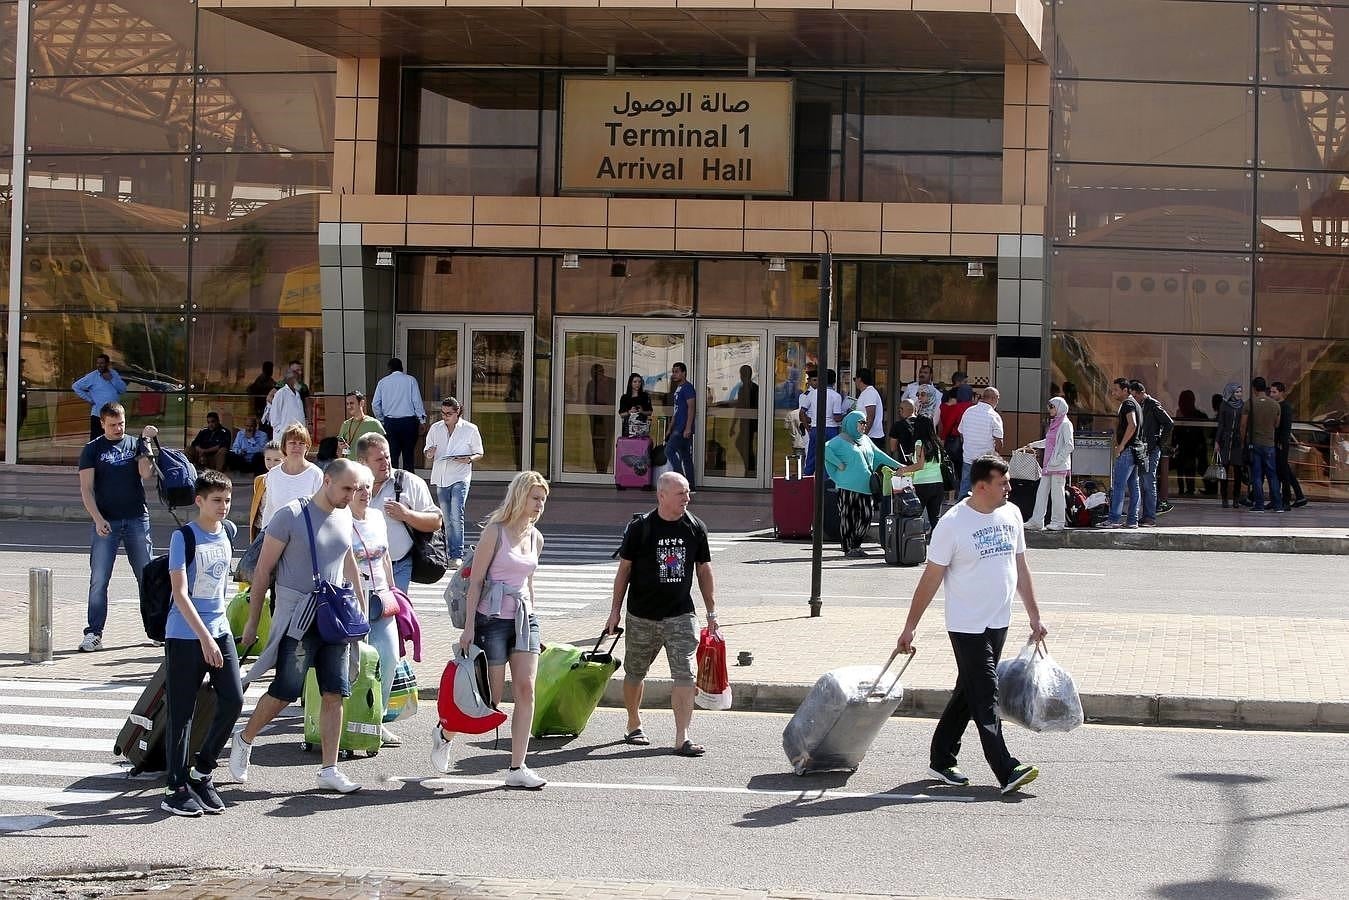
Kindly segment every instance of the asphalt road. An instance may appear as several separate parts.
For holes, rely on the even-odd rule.
[[[315,756],[299,751],[299,719],[283,719],[258,741],[250,784],[221,786],[231,809],[222,817],[179,821],[157,811],[158,782],[51,774],[59,765],[112,763],[107,752],[1,748],[0,771],[41,765],[44,774],[0,777],[0,815],[6,876],[191,864],[223,867],[256,865],[349,866],[466,874],[670,881],[707,886],[989,897],[1318,897],[1339,895],[1349,874],[1349,749],[1342,736],[1086,726],[1066,736],[1008,732],[1014,753],[1041,766],[1044,775],[1024,793],[1007,800],[996,792],[971,732],[962,764],[976,782],[969,790],[940,787],[924,777],[930,720],[891,720],[858,773],[800,778],[790,774],[779,744],[785,716],[700,712],[695,731],[711,752],[700,760],[677,759],[665,747],[634,748],[614,740],[623,726],[621,714],[601,709],[581,739],[538,741],[530,765],[554,783],[537,795],[501,790],[506,741],[494,752],[490,735],[458,744],[452,776],[431,778],[426,763],[428,713],[399,724],[407,745],[343,765],[366,789],[347,798],[312,791]],[[658,744],[671,740],[669,712],[651,712],[645,723]],[[7,725],[9,744],[38,741],[52,729]]]
[[[1041,603],[1046,607],[1098,612],[1347,618],[1349,562],[1340,557],[1288,554],[1061,549],[1028,552]],[[741,538],[717,549],[713,556],[720,601],[728,606],[780,605],[797,600],[805,607],[810,587],[810,544]],[[88,526],[75,523],[24,523],[4,521],[0,523],[0,589],[27,594],[27,568],[40,564],[54,568],[55,602],[83,605],[88,581]],[[823,575],[824,601],[847,605],[906,605],[922,569],[886,567],[875,546],[870,561],[844,561],[836,549],[826,549]],[[611,579],[614,566],[608,554],[618,542],[617,532],[578,536],[568,530],[550,531],[545,521],[544,534],[556,538],[545,551],[544,568],[577,565],[593,584],[584,600],[604,603],[603,579]],[[114,570],[112,598],[134,598],[134,582],[123,557]],[[169,529],[160,527],[155,534],[156,549],[166,547]]]

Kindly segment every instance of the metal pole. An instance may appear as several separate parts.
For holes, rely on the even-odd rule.
[[[828,350],[829,330],[832,294],[832,256],[830,239],[827,232],[821,232],[825,239],[825,251],[820,257],[819,288],[817,374],[819,383],[813,420],[816,437],[814,451],[814,514],[812,532],[811,593],[809,604],[811,617],[820,617],[822,608],[822,564],[825,481],[825,426],[827,422],[829,385],[828,380],[829,355]]]
[[[20,395],[23,390],[21,364],[23,295],[22,278],[24,270],[24,228],[27,176],[27,118],[29,51],[31,24],[31,4],[24,2],[18,4],[15,52],[13,122],[13,154],[11,164],[11,219],[8,328],[5,356],[6,372],[6,404],[4,450],[4,464],[12,465],[17,462],[18,448]]]
[[[51,586],[52,568],[29,568],[29,664],[51,664],[53,659],[52,638],[52,593]]]

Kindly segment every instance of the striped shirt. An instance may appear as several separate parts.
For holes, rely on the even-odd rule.
[[[993,453],[995,449],[994,439],[1002,439],[1004,435],[1002,418],[993,407],[981,401],[966,410],[958,425],[963,442],[963,459],[968,462],[982,455]]]

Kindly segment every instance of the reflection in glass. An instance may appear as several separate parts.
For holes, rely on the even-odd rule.
[[[914,151],[982,151],[999,154],[1003,145],[1003,75],[959,74],[870,75],[864,81],[865,150]]]
[[[761,373],[756,370],[761,357],[762,339],[755,335],[712,335],[706,338],[705,411],[702,431],[704,443],[704,476],[755,479],[758,473],[758,441]],[[697,378],[690,378],[696,387]]]
[[[539,136],[538,111],[541,107],[552,110],[557,109],[556,92],[551,83],[556,76],[529,72],[508,72],[412,70],[406,76],[407,107],[418,111],[404,120],[406,143],[454,145],[536,146]],[[551,82],[545,96],[543,85],[545,80]]]
[[[32,464],[73,465],[78,462],[80,452],[89,439],[89,404],[67,390],[28,390],[26,412],[19,434],[18,460]],[[164,446],[182,447],[186,445],[184,421],[185,406],[183,393],[164,393],[135,385],[121,398],[127,413],[129,430],[136,431],[150,423],[161,429],[159,439]]]
[[[1321,87],[1286,88],[1262,87],[1259,93],[1259,157],[1261,166],[1276,169],[1349,171],[1349,161],[1343,153],[1346,135],[1346,117],[1349,113],[1349,91],[1331,90]]]
[[[1314,499],[1349,499],[1349,340],[1274,340],[1263,338],[1256,341],[1253,371],[1272,381],[1282,381],[1288,389],[1287,397],[1295,410],[1294,443],[1290,450],[1290,464],[1307,494]]]
[[[617,423],[617,399],[622,377],[619,373],[617,332],[568,332],[565,337],[560,383],[563,395],[563,471],[605,475],[613,471],[612,460]]]
[[[1255,316],[1258,334],[1283,336],[1333,338],[1349,335],[1349,256],[1294,256],[1279,254],[1265,254],[1258,259],[1256,267],[1257,298]]]
[[[1327,3],[1320,2],[1303,4],[1262,4],[1260,27],[1261,40],[1260,65],[1261,84],[1322,85],[1332,87],[1349,87],[1349,73],[1340,62],[1344,42],[1349,39],[1349,9],[1344,8],[1343,0],[1333,0]]]
[[[1322,249],[1330,249],[1343,253],[1349,250],[1349,174],[1329,172],[1294,172],[1260,171],[1256,182],[1258,186],[1257,202],[1261,225],[1261,249],[1312,252]]]
[[[927,322],[975,322],[991,324],[997,322],[997,266],[985,263],[983,276],[969,277],[964,263],[863,262],[857,264],[857,289],[861,303],[860,317],[864,320]]]
[[[442,399],[454,397],[463,401],[458,392],[460,355],[459,350],[460,334],[458,330],[427,329],[410,329],[407,333],[405,371],[416,379],[421,387],[428,409],[437,410]]]
[[[126,232],[183,232],[189,197],[189,158],[183,155],[103,155],[99,156],[33,156],[29,163],[26,219],[30,232],[99,231]]]
[[[523,463],[524,390],[526,374],[524,363],[526,354],[525,336],[523,331],[476,331],[472,333],[472,362],[469,409],[472,421],[477,424],[482,434],[485,452],[484,468],[508,472],[517,470]]]
[[[300,360],[310,392],[317,393],[324,389],[323,352],[324,337],[320,314],[257,315],[243,310],[232,313],[194,315],[188,323],[190,345],[189,368],[189,389],[196,392],[243,393],[257,375],[263,362],[274,361],[279,369],[291,360]]]
[[[233,226],[272,231],[316,231],[318,222],[318,194],[330,192],[332,183],[332,156],[328,154],[293,155],[241,154],[219,154],[196,157],[193,175],[194,187],[193,209],[201,228],[210,228],[216,223],[231,221]]]
[[[673,414],[671,387],[669,373],[673,364],[679,362],[688,363],[689,357],[686,337],[682,334],[664,333],[630,333],[631,369],[642,377],[653,407],[652,433],[654,442],[663,442],[666,428],[672,420]]]
[[[800,395],[806,388],[806,373],[808,368],[815,369],[818,359],[818,338],[780,337],[774,338],[774,372],[773,409],[770,420],[772,437],[771,444],[770,467],[776,467],[783,458],[795,452],[785,421],[787,415],[798,408]]]
[[[244,74],[198,78],[196,89],[196,148],[205,152],[331,152],[333,148],[336,82],[334,73],[292,73],[288,74]]]
[[[211,72],[334,72],[336,67],[336,59],[321,52],[207,10],[201,10],[198,21],[197,62]]]
[[[1113,0],[1106,4],[1074,2],[1056,4],[1053,8],[1055,66],[1066,77],[1113,78],[1164,77],[1168,80],[1245,83],[1253,73],[1255,53],[1255,18],[1251,6],[1241,3],[1186,2],[1182,0]]]
[[[880,153],[864,153],[863,158],[862,199],[869,202],[934,203],[1000,203],[1002,198],[1002,156],[892,154]]]
[[[33,388],[63,390],[94,368],[95,356],[107,352],[113,365],[130,384],[138,384],[154,391],[181,391],[185,383],[185,348],[186,328],[183,316],[83,311],[78,313],[33,313],[24,315],[21,352],[25,382]],[[90,413],[86,404],[85,417]]]
[[[1052,322],[1056,328],[1193,333],[1243,334],[1249,327],[1251,312],[1251,257],[1227,254],[1095,249],[1063,247],[1053,250],[1051,273]]]
[[[784,319],[817,318],[819,307],[818,264],[790,261],[786,272],[769,272],[766,260],[700,260],[697,268],[699,308],[700,315],[708,317],[734,317]]]
[[[88,310],[97,314],[105,311],[144,309],[181,311],[187,302],[188,243],[184,235],[144,235],[122,234],[35,234],[24,244],[23,271],[23,301],[26,309]]]
[[[176,8],[168,4],[154,4],[148,7],[134,4],[50,2],[33,2],[30,65],[37,75],[51,74],[58,65],[64,73],[113,71],[125,74],[160,73],[191,73],[195,37],[195,16],[191,7]]]
[[[415,194],[446,195],[538,196],[538,167],[539,153],[534,149],[488,149],[423,147],[404,155],[403,176],[403,193]]]
[[[480,312],[488,310],[495,314],[514,313],[533,314],[535,307],[535,260],[531,257],[468,256],[456,254],[436,255],[399,255],[398,260],[400,268],[398,282],[398,312]]]
[[[34,78],[30,80],[27,144],[35,153],[137,152],[146,153],[186,153],[192,148],[193,80],[178,74],[106,76],[102,77]]]
[[[244,232],[231,234],[203,234],[193,238],[192,301],[197,309],[250,311],[261,313],[279,312],[288,316],[311,317],[316,323],[321,313],[321,300],[317,242],[312,234],[274,234]]]
[[[694,262],[684,259],[631,259],[620,261],[604,258],[581,258],[579,269],[558,269],[556,275],[556,314],[647,316],[686,316],[692,314]]]

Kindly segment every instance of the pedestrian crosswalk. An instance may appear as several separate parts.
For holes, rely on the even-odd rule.
[[[599,604],[598,609],[610,601],[618,561],[612,557],[622,536],[612,533],[573,533],[561,534],[544,532],[544,552],[534,580],[536,614],[542,618],[565,617]],[[448,575],[437,585],[412,584],[409,593],[414,605],[420,610],[441,609]],[[709,536],[709,545],[714,555],[739,539],[738,535],[714,534]],[[466,536],[466,545],[476,544],[478,534],[470,534]]]

